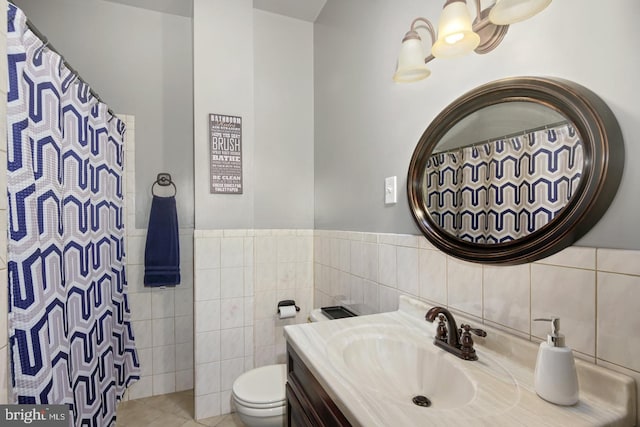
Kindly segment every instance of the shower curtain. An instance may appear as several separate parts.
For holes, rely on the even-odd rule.
[[[47,48],[27,27],[25,14],[9,3],[7,44],[9,71],[8,110],[8,174],[9,232],[8,255],[9,285],[9,324],[13,402],[28,404],[69,404],[75,426],[114,426],[116,401],[122,397],[126,387],[139,378],[139,365],[133,338],[126,292],[122,185],[124,124],[90,94],[90,89],[66,68],[60,56]]]
[[[549,128],[526,133],[519,137],[500,138],[484,143],[435,154],[426,162],[425,183],[428,210],[438,225],[457,237],[475,243],[496,243],[507,242],[529,234],[543,226],[562,210],[577,188],[582,172],[583,156],[581,139],[573,127],[567,123]]]

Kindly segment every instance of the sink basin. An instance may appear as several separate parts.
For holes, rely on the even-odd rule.
[[[425,321],[425,315],[431,307],[425,303],[402,295],[399,299],[399,309],[395,311],[330,321],[285,326],[284,333],[290,350],[296,353],[335,405],[335,410],[340,413],[355,427],[424,426],[486,426],[496,427],[529,426],[619,426],[636,425],[636,385],[633,379],[577,359],[576,364],[580,381],[580,400],[576,405],[568,407],[550,404],[536,395],[533,384],[535,357],[538,350],[537,343],[522,340],[488,325],[482,326],[488,333],[486,338],[476,340],[477,361],[464,361],[434,345],[432,339],[438,325]],[[416,395],[426,396],[432,403],[428,407],[416,405],[413,400]]]
[[[463,361],[433,345],[433,337],[400,326],[382,325],[367,325],[347,329],[332,336],[327,343],[328,362],[353,386],[375,398],[383,398],[409,410],[445,411],[452,410],[459,415],[462,408],[479,399],[485,403],[492,400],[491,387],[506,388],[500,402],[491,402],[493,408],[512,406],[517,400],[517,386],[512,376],[499,365],[489,360]],[[416,396],[424,396],[431,402],[428,408],[418,406],[412,399]]]
[[[419,395],[426,396],[434,409],[451,409],[467,404],[475,395],[476,387],[463,370],[456,367],[447,353],[436,348],[427,336],[406,337],[407,331],[389,327],[380,329],[363,328],[354,335],[353,332],[337,336],[328,343],[329,361],[360,387],[367,388],[370,392],[378,393],[401,404],[413,404],[412,398]]]

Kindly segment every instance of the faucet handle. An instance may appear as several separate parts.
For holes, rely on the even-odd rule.
[[[486,337],[487,335],[486,331],[483,330],[478,328],[473,328],[469,325],[468,324],[466,325],[462,324],[461,327],[465,332],[469,332],[473,333],[478,336],[482,337]]]
[[[473,346],[474,344],[471,334],[472,330],[475,334],[478,330],[473,329],[470,325],[466,324],[461,324],[460,333],[460,345],[461,357],[466,360],[477,360],[476,352]]]
[[[436,339],[438,339],[442,341],[446,341],[447,339],[448,331],[445,322],[446,317],[442,314],[441,313],[438,317],[438,323],[436,331]]]

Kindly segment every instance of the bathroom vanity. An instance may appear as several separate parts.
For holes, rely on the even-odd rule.
[[[288,381],[287,385],[288,419],[290,426],[408,426],[417,425],[558,426],[631,426],[635,424],[635,384],[632,378],[576,359],[580,388],[580,399],[577,405],[565,407],[549,403],[537,396],[533,388],[533,375],[537,344],[488,328],[486,338],[475,338],[478,361],[464,361],[432,344],[436,326],[425,321],[424,316],[430,306],[402,295],[398,311],[331,321],[285,327],[288,350]],[[429,402],[428,407],[418,405],[413,401],[416,396],[426,397]]]
[[[311,427],[320,425],[341,427],[352,426],[330,397],[292,347],[287,345],[287,383],[286,387],[287,405],[287,417],[289,426]]]

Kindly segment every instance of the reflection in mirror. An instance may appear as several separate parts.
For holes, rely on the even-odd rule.
[[[434,153],[495,139],[512,134],[521,134],[528,130],[543,128],[551,124],[567,121],[566,117],[548,106],[533,102],[515,101],[513,102],[504,102],[490,105],[475,111],[456,122],[454,126],[449,129],[437,143]]]
[[[421,231],[434,246],[448,254],[467,261],[495,264],[517,264],[534,261],[555,253],[572,244],[589,230],[603,215],[616,193],[624,166],[624,145],[621,130],[613,113],[603,100],[584,86],[564,79],[543,77],[514,77],[487,83],[462,95],[438,114],[421,136],[410,161],[407,179],[407,192],[411,213]]]
[[[545,106],[530,102],[511,102],[492,105],[476,111],[456,123],[443,137],[437,145],[432,156],[426,161],[421,186],[427,209],[435,223],[446,232],[462,240],[480,244],[502,243],[523,237],[543,227],[562,211],[577,189],[582,172],[583,152],[580,137],[573,125],[557,112]]]

